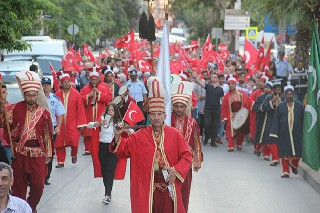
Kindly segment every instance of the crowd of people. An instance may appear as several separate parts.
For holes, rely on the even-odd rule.
[[[154,77],[151,71],[141,72],[134,63],[126,68],[121,56],[102,58],[100,67],[91,62],[85,62],[81,72],[69,72],[62,70],[56,74],[60,90],[54,91],[51,78],[45,77],[41,79],[33,67],[28,71],[16,74],[24,97],[23,101],[13,104],[6,102],[7,91],[6,86],[2,85],[2,103],[0,109],[1,141],[6,157],[0,165],[0,174],[7,182],[1,180],[0,184],[5,186],[6,190],[0,192],[0,211],[14,208],[12,202],[21,201],[20,207],[29,208],[35,213],[43,193],[44,185],[51,185],[50,178],[54,156],[56,154],[56,169],[64,168],[66,157],[66,147],[71,147],[71,164],[77,164],[80,137],[83,136],[85,151],[83,155],[92,156],[95,177],[102,177],[105,189],[102,204],[109,204],[112,200],[113,179],[124,179],[126,158],[130,158],[131,200],[132,212],[187,212],[193,171],[198,173],[203,160],[202,147],[209,143],[213,148],[227,141],[228,152],[241,151],[245,140],[249,146],[253,144],[254,154],[271,162],[270,166],[277,166],[281,160],[283,171],[282,178],[289,178],[290,166],[293,173],[297,174],[298,163],[302,153],[302,130],[304,106],[303,102],[306,94],[307,74],[301,61],[294,70],[284,58],[284,52],[280,51],[278,60],[272,62],[269,71],[258,71],[249,77],[245,61],[238,57],[230,57],[225,62],[224,73],[218,72],[218,64],[211,62],[206,69],[196,71],[184,70],[178,75],[172,75],[172,115],[165,114],[165,93],[160,78]],[[135,103],[145,115],[145,120],[138,123],[139,127],[133,129],[123,119],[131,103]],[[235,118],[241,111],[246,111],[247,116],[242,116],[242,124],[240,128],[235,128],[233,123],[238,122]],[[171,116],[171,126],[164,123],[167,116]],[[29,198],[26,197],[27,187],[30,187]],[[9,196],[10,186],[13,192]]]

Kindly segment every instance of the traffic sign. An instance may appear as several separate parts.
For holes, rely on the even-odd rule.
[[[68,33],[71,35],[76,35],[79,31],[79,26],[75,24],[70,24],[68,27]]]
[[[258,27],[247,27],[246,30],[246,38],[251,39],[256,39],[258,36]]]
[[[250,27],[250,16],[246,11],[240,10],[230,9],[226,9],[225,12],[224,26],[224,30],[244,30],[248,27]]]

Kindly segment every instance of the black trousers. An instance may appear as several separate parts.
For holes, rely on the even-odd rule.
[[[100,142],[99,145],[99,150],[98,154],[100,163],[101,170],[103,178],[103,181],[105,189],[105,195],[111,196],[111,192],[113,187],[114,177],[115,170],[117,163],[117,158],[114,154],[109,151],[109,147],[110,143],[104,143]]]
[[[211,139],[211,142],[215,142],[217,138],[218,129],[218,125],[220,117],[221,112],[220,111],[212,112],[205,111],[204,114],[204,120],[205,136],[205,140],[207,140]]]
[[[143,113],[143,101],[139,101],[141,102],[137,102],[138,107],[140,108]],[[145,124],[145,120],[138,122],[137,125],[144,125]],[[147,113],[144,113],[145,119],[147,117]]]
[[[199,124],[200,132],[200,136],[203,136],[204,124],[204,114],[199,114],[199,118],[197,119],[199,119],[199,123],[197,124]]]
[[[52,170],[53,160],[53,156],[51,161],[51,163],[50,161],[47,165],[47,168],[48,170],[46,179],[48,180],[50,177]],[[55,142],[57,134],[54,134],[53,137],[53,145]]]

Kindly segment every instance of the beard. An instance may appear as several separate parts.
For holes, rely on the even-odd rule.
[[[32,106],[36,104],[36,101],[30,100],[26,101],[28,100],[25,101],[28,106]]]

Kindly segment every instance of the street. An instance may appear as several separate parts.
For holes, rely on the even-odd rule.
[[[211,212],[215,213],[236,212],[249,212],[257,213],[271,212],[275,213],[280,212],[319,212],[320,206],[320,195],[307,183],[303,180],[301,176],[291,174],[290,179],[284,179],[280,178],[282,172],[280,164],[276,168],[268,166],[270,162],[253,156],[253,146],[244,146],[243,151],[236,151],[232,153],[227,152],[226,142],[222,145],[218,145],[218,148],[214,148],[209,145],[203,147],[204,161],[199,173],[193,173],[193,178],[189,208],[189,213],[198,213]],[[64,168],[57,169],[53,168],[51,179],[52,184],[49,186],[45,186],[45,190],[38,208],[38,213],[89,213],[116,212],[125,213],[130,212],[130,201],[129,168],[128,166],[125,180],[121,181],[115,181],[112,196],[112,201],[108,206],[101,203],[104,193],[104,189],[101,177],[98,179],[93,179],[93,169],[91,160],[91,156],[82,156],[84,149],[82,141],[80,144],[77,164],[73,165],[70,156],[68,157]],[[70,148],[66,154],[70,155]],[[57,161],[54,161],[54,167]]]

